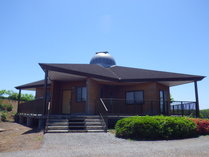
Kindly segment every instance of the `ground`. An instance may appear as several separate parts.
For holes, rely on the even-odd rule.
[[[38,130],[34,130],[30,128],[16,123],[10,122],[0,122],[0,152],[6,152],[17,151],[30,150],[39,149],[41,146],[43,138],[43,134],[42,132]]]
[[[48,156],[53,157],[67,157],[65,156],[72,157],[114,157],[118,156],[123,157],[133,157],[137,156],[144,157],[150,156],[157,157],[207,157],[209,153],[209,136],[201,136],[197,138],[184,139],[180,140],[172,140],[168,141],[164,140],[160,141],[136,141],[128,140],[117,138],[111,133],[46,133],[43,139],[43,143],[40,149],[23,151],[13,152],[0,153],[0,156],[5,157],[44,157]]]

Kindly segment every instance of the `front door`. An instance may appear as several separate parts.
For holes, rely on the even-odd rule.
[[[71,98],[72,100],[71,94],[71,90],[65,90],[63,91],[62,104],[62,113],[65,114],[70,114]]]

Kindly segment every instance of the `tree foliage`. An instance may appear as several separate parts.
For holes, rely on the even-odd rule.
[[[18,96],[19,94],[11,90],[0,90],[0,96],[1,98],[5,98],[13,100],[18,100]],[[34,95],[30,94],[21,94],[21,96],[20,100],[23,101],[29,101],[34,100],[35,96],[34,98]]]

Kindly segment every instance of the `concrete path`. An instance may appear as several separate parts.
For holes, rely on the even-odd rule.
[[[0,153],[0,157],[62,157],[121,157],[168,157],[209,157],[209,136],[203,136],[196,138],[180,140],[162,141],[134,141],[121,139],[114,137],[114,135],[110,133],[57,133],[55,134],[45,134],[44,138],[44,142],[42,148],[38,150],[32,151],[27,151],[4,153]]]

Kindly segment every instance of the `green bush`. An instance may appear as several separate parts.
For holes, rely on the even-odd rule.
[[[0,104],[0,110],[3,111],[8,111],[8,112],[12,111],[13,107],[11,104]]]
[[[196,124],[193,122],[183,117],[176,117],[156,116],[144,116],[142,117],[137,116],[133,117],[130,117],[119,120],[116,124],[116,136],[118,137],[136,139],[171,139],[186,138],[191,137],[196,135]]]
[[[4,121],[4,123],[7,119],[7,113],[6,112],[2,112],[1,117],[1,121]]]

